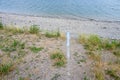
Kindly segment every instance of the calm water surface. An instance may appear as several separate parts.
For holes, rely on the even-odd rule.
[[[120,0],[0,0],[0,12],[14,13],[19,14],[25,14],[30,15],[43,16],[58,17],[71,18],[82,19],[80,18],[87,19],[85,18],[100,20],[109,20],[120,21]]]

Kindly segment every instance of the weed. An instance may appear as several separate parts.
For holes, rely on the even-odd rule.
[[[22,77],[18,77],[20,78],[17,80],[26,80]]]
[[[0,29],[3,29],[3,25],[1,21],[0,24]]]
[[[16,48],[7,46],[7,47],[2,48],[1,50],[7,52],[11,52],[16,51]]]
[[[87,77],[86,72],[84,72],[84,76],[83,80],[89,80]]]
[[[24,33],[24,30],[20,28],[12,26],[8,26],[10,27],[4,27],[4,30],[8,31],[14,34],[19,33]]]
[[[103,39],[96,35],[88,35],[90,36],[81,35],[79,39],[79,42],[83,44],[85,48],[86,49],[91,51],[104,49],[105,50],[114,50],[118,48],[119,50],[120,46],[120,41],[116,40],[113,40]]]
[[[89,80],[86,75],[84,78],[84,80]]]
[[[117,50],[113,51],[113,53],[116,57],[120,57],[120,50]]]
[[[20,44],[20,42],[16,40],[14,40],[11,46],[11,47],[15,47]]]
[[[97,70],[95,73],[96,79],[99,80],[104,80],[104,75],[102,71]]]
[[[96,80],[105,80],[104,77],[105,79],[104,75],[105,76],[103,68],[103,64],[104,65],[101,60],[100,61],[96,61],[94,64],[94,68],[92,69],[94,69],[94,73],[95,73]]]
[[[120,58],[117,58],[115,62],[115,64],[116,64],[120,65]]]
[[[58,74],[55,74],[53,78],[50,80],[56,80],[62,75]]]
[[[96,61],[100,61],[101,59],[101,54],[97,52],[93,51],[87,51],[89,52],[85,52],[89,55],[89,58]]]
[[[19,74],[19,69],[16,69],[16,74]]]
[[[21,50],[19,51],[18,52],[18,58],[24,57],[26,54],[26,52]]]
[[[5,45],[3,45],[1,49],[3,51],[8,52],[12,52],[17,50],[17,48],[22,49],[26,48],[25,47],[25,44],[17,40],[13,40],[13,41],[8,43],[8,45],[6,42]],[[11,41],[11,40],[10,39],[10,41]],[[6,45],[7,44],[7,47]]]
[[[32,25],[30,28],[29,32],[32,34],[38,34],[40,30],[40,28],[36,25]]]
[[[65,33],[59,33],[60,37],[62,40],[66,40],[66,36]]]
[[[20,46],[21,49],[24,49],[25,47],[25,43],[21,43]]]
[[[15,47],[13,48],[19,47],[20,49],[24,49],[25,47],[25,43],[23,43],[17,40],[14,40],[12,44],[11,43],[11,47]]]
[[[54,60],[54,66],[61,67],[65,65],[66,63],[66,59],[63,53],[59,51],[52,53],[50,56],[51,59]]]
[[[5,64],[1,64],[0,67],[0,74],[4,74],[8,73],[11,69],[12,65],[11,63],[7,63]]]
[[[37,47],[39,48],[32,46],[34,47],[30,47],[30,50],[35,53],[37,53],[42,50],[43,50],[43,47]]]
[[[52,32],[48,31],[45,33],[45,35],[46,37],[51,38],[55,38],[60,37],[60,32],[59,31],[55,32],[57,31],[50,31]]]
[[[116,79],[114,80],[120,80],[120,78],[117,74],[116,72],[118,71],[111,69],[113,70],[106,70],[106,74],[110,75],[112,77]]]
[[[91,35],[89,36],[80,36],[79,41],[80,43],[84,44],[85,48],[88,50],[100,50],[101,49],[101,45],[102,41],[101,38],[96,35]]]

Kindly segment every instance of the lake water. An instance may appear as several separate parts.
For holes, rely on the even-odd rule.
[[[69,18],[82,19],[90,19],[103,20],[107,20],[111,21],[112,20],[116,21],[120,21],[120,0],[0,0],[0,12],[14,13],[19,14],[33,15],[38,16],[42,16],[59,17]]]

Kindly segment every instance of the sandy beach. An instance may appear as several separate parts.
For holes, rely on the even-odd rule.
[[[8,29],[8,30],[1,27],[0,32],[0,80],[120,80],[120,40],[119,42],[120,36],[120,23],[118,22],[106,21],[84,20],[65,19],[61,18],[40,17],[36,16],[31,16],[14,14],[0,13],[0,19],[4,25],[12,27],[17,27],[21,28],[24,27],[28,28],[32,25],[38,25],[43,31],[46,30],[59,30],[64,33],[69,32],[71,33],[71,37],[70,41],[65,40],[65,34],[64,36],[64,40],[61,35],[57,37],[51,37],[46,36],[46,34],[41,35],[41,31],[35,34],[30,33],[30,31],[21,33],[12,31]],[[83,35],[83,36],[79,37],[77,36],[81,34],[96,34],[100,36],[100,37],[94,36],[96,35],[90,35],[92,36],[88,38]],[[70,46],[69,46],[65,43],[69,42]],[[68,51],[70,56],[68,59]],[[111,40],[113,39],[119,39],[117,40]],[[51,55],[54,55],[52,59]],[[106,38],[111,38],[107,40],[106,39]],[[103,37],[105,38],[100,38]],[[60,65],[63,64],[62,66]],[[5,67],[8,66],[7,68]]]
[[[25,27],[30,27],[32,25],[38,25],[41,29],[42,30],[58,30],[58,28],[61,32],[65,32],[69,31],[73,37],[75,37],[79,35],[80,34],[96,34],[102,37],[107,38],[116,39],[120,39],[120,22],[104,21],[87,20],[80,20],[68,19],[58,18],[42,17],[35,16],[23,15],[14,14],[0,13],[0,17],[2,21],[2,23],[8,26]]]

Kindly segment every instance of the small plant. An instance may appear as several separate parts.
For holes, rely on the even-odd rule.
[[[43,47],[37,47],[39,48],[32,46],[34,47],[30,47],[30,50],[35,53],[37,53],[42,50],[43,50]]]
[[[93,66],[93,70],[96,78],[96,80],[106,80],[104,79],[105,77],[105,76],[103,68],[104,63],[102,61],[98,61],[94,60],[95,61]]]
[[[84,78],[84,80],[89,80],[86,75]]]
[[[62,75],[58,74],[55,74],[53,78],[50,80],[56,80]]]
[[[49,32],[51,31],[47,31],[45,34],[46,37],[51,38],[55,38],[60,37],[60,32],[58,30],[57,32],[53,31]]]
[[[15,47],[20,44],[20,42],[16,40],[14,40],[11,46],[11,47]]]
[[[83,44],[84,44],[85,48],[85,49],[89,50],[93,50],[91,51],[96,50],[100,50],[101,48],[102,41],[101,38],[96,35],[92,35],[88,36],[82,35],[84,36],[81,35],[79,39],[79,42]]]
[[[110,75],[112,77],[116,79],[114,80],[120,80],[120,77],[115,73],[118,71],[114,70],[106,70],[106,74]]]
[[[4,74],[8,73],[11,69],[12,65],[11,63],[6,63],[8,64],[1,64],[0,67],[0,74]]]
[[[117,58],[115,62],[115,64],[116,64],[120,65],[120,58]]]
[[[38,34],[40,30],[38,26],[36,25],[32,25],[30,28],[29,32],[32,34]]]
[[[104,76],[103,72],[99,71],[96,71],[95,74],[97,80],[104,80]]]
[[[65,65],[66,63],[66,59],[63,53],[59,51],[56,51],[58,52],[53,52],[55,53],[51,54],[50,57],[53,61],[54,59],[54,66],[61,67]]]
[[[120,50],[117,50],[113,51],[113,54],[118,57],[120,57]]]
[[[27,53],[24,51],[20,50],[19,52],[18,50],[18,58],[24,57]]]
[[[83,80],[89,80],[87,76],[86,72],[84,72],[84,76]]]
[[[3,25],[1,21],[0,24],[0,29],[3,29]]]
[[[25,43],[23,43],[17,40],[12,40],[12,39],[10,39],[7,41],[7,43],[6,42],[4,42],[6,44],[2,45],[1,50],[6,52],[13,52],[13,51],[16,51],[19,48],[19,49],[24,49],[25,48]],[[6,45],[7,44],[7,45]]]
[[[25,43],[21,43],[20,46],[21,49],[24,49],[25,47]]]
[[[20,78],[17,80],[26,80],[22,77],[18,77]]]
[[[19,33],[24,33],[24,30],[20,28],[12,26],[8,26],[10,27],[4,27],[4,30],[8,31],[14,34]]]
[[[0,50],[7,52],[11,52],[16,51],[16,48],[11,47],[7,46],[9,47],[4,47]]]
[[[85,49],[93,51],[98,50],[104,49],[105,50],[114,50],[118,48],[119,50],[120,46],[120,41],[116,40],[109,40],[103,39],[96,35],[92,35],[88,36],[84,35],[81,35],[79,39],[79,42],[84,45]]]

